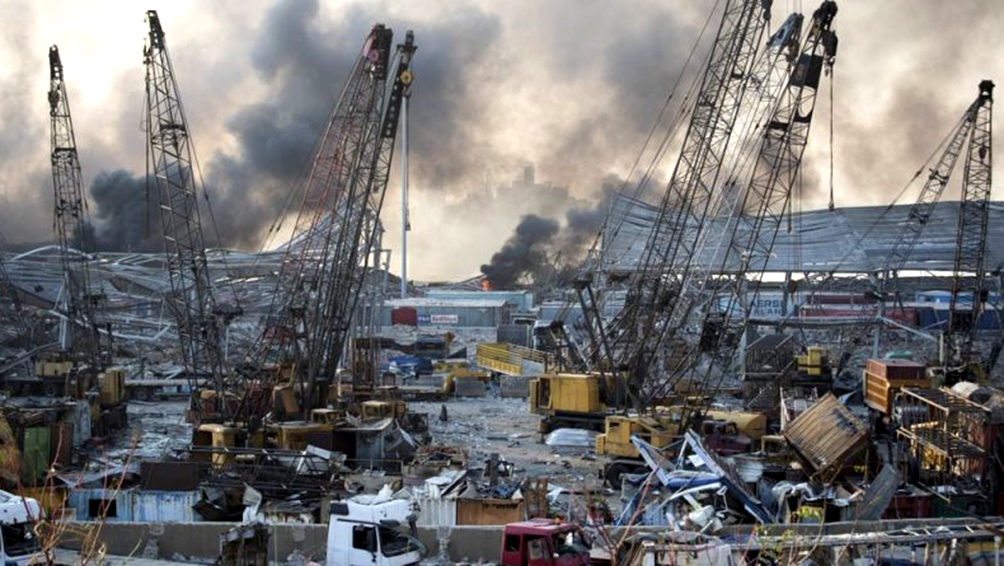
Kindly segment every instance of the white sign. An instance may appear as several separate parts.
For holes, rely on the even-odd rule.
[[[455,314],[429,314],[429,320],[430,324],[451,325],[455,325],[459,323],[459,316]]]

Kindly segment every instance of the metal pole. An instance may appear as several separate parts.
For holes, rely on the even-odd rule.
[[[408,174],[408,111],[410,100],[410,95],[406,93],[403,98],[401,119],[401,146],[402,160],[401,164],[402,220],[402,259],[400,293],[402,299],[407,298],[407,262],[408,234],[410,227],[408,204],[408,185],[409,181]]]

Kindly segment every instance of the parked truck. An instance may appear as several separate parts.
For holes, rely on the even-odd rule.
[[[590,564],[590,544],[581,527],[572,523],[564,523],[550,519],[534,519],[526,521],[508,524],[504,527],[501,554],[501,566],[584,566]]]
[[[41,507],[36,499],[21,497],[9,492],[0,490],[0,537],[0,563],[9,566],[25,566],[29,564],[44,564],[45,560],[42,555],[40,542],[35,534],[34,527],[35,523],[41,519]]]
[[[389,498],[385,493],[374,496],[358,496],[349,500],[332,502],[330,508],[326,563],[327,566],[367,565],[380,566],[418,566],[427,549],[416,537],[416,522],[418,509],[413,503],[407,500]]]

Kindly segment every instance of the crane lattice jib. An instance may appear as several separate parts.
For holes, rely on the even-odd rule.
[[[391,61],[392,31],[379,23],[371,31],[329,121],[313,163],[294,231],[295,245],[288,247],[279,276],[280,291],[277,295],[277,323],[270,338],[263,340],[259,351],[263,353],[278,351],[279,361],[295,363],[297,376],[307,383],[303,404],[309,406],[315,381],[334,376],[351,327],[352,320],[378,225],[377,220],[386,188],[402,98],[411,82],[410,59],[415,50],[412,33],[408,32],[405,44],[398,46],[398,56]]]
[[[743,124],[751,129],[753,135],[757,130],[756,126],[767,121],[774,113],[783,89],[787,87],[792,67],[798,57],[803,16],[793,13],[771,38],[764,53],[758,60],[751,74],[748,89],[755,94],[743,116]],[[691,257],[685,271],[680,272],[677,297],[662,326],[663,339],[672,338],[703,308],[707,314],[707,288],[717,271],[706,269]],[[706,226],[697,235],[691,256],[704,258],[707,251],[714,250],[711,266],[724,259],[721,254],[728,254],[722,246],[727,242],[728,228],[738,221],[740,192],[734,178],[717,192],[709,206],[707,217],[715,219],[725,218],[729,221],[723,229],[717,229],[714,225]],[[738,162],[752,152],[759,136],[746,134],[739,149],[730,153],[729,171],[742,165]],[[677,370],[693,362],[697,359],[693,355],[678,361]]]
[[[64,347],[83,354],[86,360],[94,367],[103,366],[101,357],[102,347],[96,319],[96,303],[101,297],[92,293],[91,278],[86,255],[86,243],[83,238],[87,222],[86,202],[83,195],[81,170],[64,78],[63,67],[57,46],[51,46],[49,52],[50,74],[50,88],[48,96],[51,130],[51,164],[54,193],[54,226],[60,249],[61,266],[64,278],[64,297],[70,324],[80,326],[85,332]]]
[[[620,343],[624,348],[619,365],[637,366],[636,358],[645,356],[652,347],[648,342],[659,319],[671,306],[666,301],[674,283],[666,276],[678,257],[686,257],[694,235],[684,230],[688,223],[698,226],[703,218],[716,181],[745,89],[744,85],[755,57],[766,21],[762,3],[755,0],[727,2],[720,27],[698,91],[692,116],[674,172],[663,196],[639,269],[634,275],[625,309]]]
[[[944,192],[964,147],[972,132],[977,120],[978,111],[990,100],[982,92],[970,105],[950,133],[948,141],[935,166],[931,169],[918,197],[903,220],[902,229],[879,271],[879,276],[877,292],[882,301],[888,288],[889,278],[896,278],[907,262]],[[857,347],[863,343],[873,325],[861,324],[851,328],[844,347],[838,357],[837,370],[838,375],[845,369]]]
[[[753,302],[750,298],[755,296],[789,205],[810,130],[817,93],[824,67],[832,64],[836,49],[836,36],[830,28],[837,11],[837,3],[827,0],[814,12],[810,28],[786,86],[770,119],[763,129],[756,161],[735,212],[741,214],[730,223],[729,230],[725,235],[727,245],[716,273],[723,273],[727,265],[738,264],[734,278],[717,277],[710,281],[710,296],[715,297],[724,292],[729,292],[728,306],[723,309],[730,325],[745,328],[750,319]],[[721,362],[731,357],[732,346],[728,343],[728,333],[720,332],[712,349],[713,361]],[[672,378],[661,383],[654,395],[664,394],[672,384]],[[704,312],[704,327],[716,309],[709,307]],[[748,280],[750,288],[745,287]]]
[[[145,50],[147,123],[152,175],[156,185],[171,289],[166,301],[175,318],[184,365],[195,396],[200,389],[212,387],[219,393],[227,390],[224,356],[221,341],[221,322],[217,317],[216,306],[206,257],[197,196],[203,191],[194,173],[190,135],[181,102],[179,89],[165,41],[165,36],[156,11],[148,11],[149,34]]]
[[[7,325],[13,328],[15,337],[28,337],[31,333],[31,327],[28,323],[23,314],[18,291],[11,278],[2,257],[0,257],[0,299],[10,298],[10,310],[8,311],[5,303],[3,308],[0,312],[0,323]]]
[[[312,393],[316,378],[335,375],[352,328],[354,317],[379,227],[379,217],[387,186],[402,101],[411,81],[410,61],[415,49],[413,33],[407,32],[405,44],[398,46],[398,52],[391,69],[382,68],[374,73],[374,81],[379,84],[377,105],[366,126],[366,143],[362,146],[355,175],[341,207],[336,212],[337,235],[332,242],[331,266],[323,288],[319,312],[321,319],[309,344],[312,349],[307,356],[312,370],[308,377],[308,391]],[[389,46],[392,37],[389,28],[379,45],[382,50]],[[310,393],[304,396],[305,405],[310,406]]]
[[[957,243],[954,264],[953,290],[949,314],[950,347],[954,348],[950,360],[962,363],[974,362],[972,349],[984,300],[985,261],[992,180],[992,152],[991,135],[993,82],[986,80],[980,83],[980,98],[983,102],[976,111],[969,143],[967,148],[957,233]],[[972,294],[972,307],[968,310],[961,309],[959,303],[960,296],[967,286]],[[972,285],[965,285],[966,279],[972,277]]]
[[[835,54],[835,36],[830,28],[837,9],[835,2],[827,1],[814,13],[811,27],[787,86],[781,97],[773,119],[766,125],[757,161],[742,200],[740,221],[733,230],[732,243],[729,254],[739,261],[739,275],[761,273],[766,268],[776,238],[796,185],[798,171],[808,138],[818,89],[824,66],[830,65]]]

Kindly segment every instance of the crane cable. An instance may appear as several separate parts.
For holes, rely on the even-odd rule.
[[[835,207],[834,198],[834,107],[834,79],[832,65],[830,69],[829,92],[829,197],[828,210],[833,211]]]
[[[694,56],[697,52],[722,0],[716,0],[705,21],[697,38],[692,45],[690,51],[665,100],[656,119],[653,123],[643,145],[616,194],[626,194],[632,177],[637,171],[642,159],[646,153],[670,104],[674,99]],[[674,117],[647,167],[635,186],[630,198],[639,199],[657,167],[667,152],[669,145],[682,123],[681,119],[687,112],[687,105],[694,95],[700,77],[698,73],[688,88],[681,103],[680,111]],[[595,236],[592,248],[598,249],[602,235],[609,230],[610,215],[608,211],[600,230]],[[626,218],[622,217],[615,222],[612,234],[607,234],[607,238],[614,238],[619,232]]]

